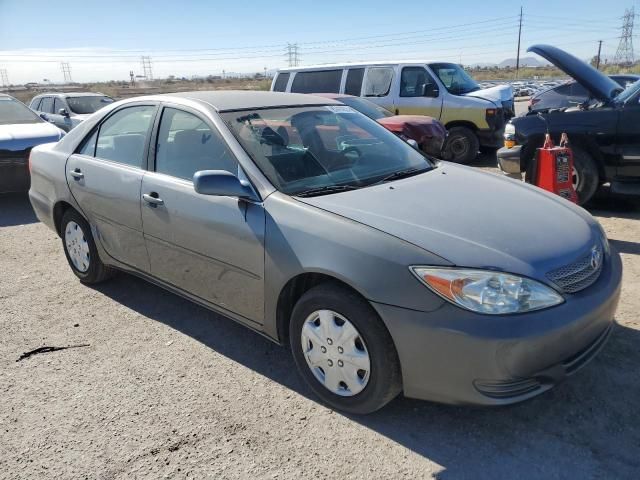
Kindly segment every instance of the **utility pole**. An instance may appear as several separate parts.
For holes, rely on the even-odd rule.
[[[63,74],[64,80],[66,84],[72,83],[71,73],[69,63],[67,62],[61,62],[61,69]]]
[[[10,84],[9,83],[7,70],[5,69],[0,69],[0,83],[1,81],[3,87],[9,87]]]
[[[599,68],[601,57],[601,49],[603,41],[599,39],[598,43],[599,43],[597,56],[596,61],[596,69],[600,69]]]
[[[141,58],[141,62],[143,70],[143,73],[146,80],[153,80],[153,74],[152,70],[151,57],[149,56],[142,56]]]
[[[623,18],[623,24],[621,28],[622,32],[620,37],[620,41],[614,58],[614,64],[632,65],[634,61],[633,40],[633,32],[634,20],[636,15],[633,6],[631,9],[627,9]]]
[[[515,79],[518,79],[519,71],[520,52],[521,40],[522,23],[523,13],[523,9],[521,5],[519,20],[519,27],[518,40],[517,49],[516,66]]]

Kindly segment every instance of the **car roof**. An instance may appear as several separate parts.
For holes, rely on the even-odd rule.
[[[98,92],[45,92],[37,95],[35,97],[46,96],[51,96],[66,97],[64,98],[71,97],[94,96],[106,96],[105,94]]]
[[[240,91],[227,90],[223,91],[196,91],[157,95],[157,98],[165,100],[172,98],[194,100],[208,104],[212,106],[218,111],[244,110],[283,107],[288,107],[314,105],[331,105],[340,103],[331,99],[318,97],[306,94],[287,93],[267,91]]]
[[[408,60],[390,60],[351,62],[327,64],[319,64],[300,67],[279,68],[277,72],[286,73],[313,70],[317,70],[340,69],[352,67],[382,66],[405,65],[423,65],[433,63],[455,63],[453,62],[443,61],[435,62],[427,60],[417,59],[412,59]]]

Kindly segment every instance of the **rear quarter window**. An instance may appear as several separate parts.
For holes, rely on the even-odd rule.
[[[279,73],[275,81],[274,87],[274,91],[281,92],[285,92],[289,80],[290,74],[288,73]]]
[[[294,77],[291,88],[291,92],[298,93],[339,93],[342,74],[342,69],[338,70],[313,71],[303,72],[298,72]]]

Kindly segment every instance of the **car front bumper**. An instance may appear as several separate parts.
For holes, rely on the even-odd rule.
[[[547,390],[571,375],[591,360],[605,343],[613,327],[613,320],[620,294],[622,267],[619,255],[612,248],[597,282],[579,293],[565,295],[566,302],[555,307],[531,313],[502,316],[482,315],[467,311],[448,303],[434,312],[421,312],[388,305],[372,303],[388,329],[396,345],[402,369],[404,394],[409,397],[454,404],[491,405],[504,405],[526,400]]]
[[[499,149],[497,152],[498,165],[500,169],[505,175],[513,177],[516,176],[520,177],[522,172],[521,165],[521,155],[522,145],[517,145],[509,149],[505,147]]]

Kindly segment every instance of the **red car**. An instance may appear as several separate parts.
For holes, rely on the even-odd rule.
[[[443,124],[431,117],[419,115],[395,115],[374,103],[360,97],[342,94],[324,93],[318,93],[313,95],[336,100],[346,105],[376,121],[392,132],[406,140],[413,140],[417,143],[420,150],[431,156],[442,159],[442,151],[447,132]]]

